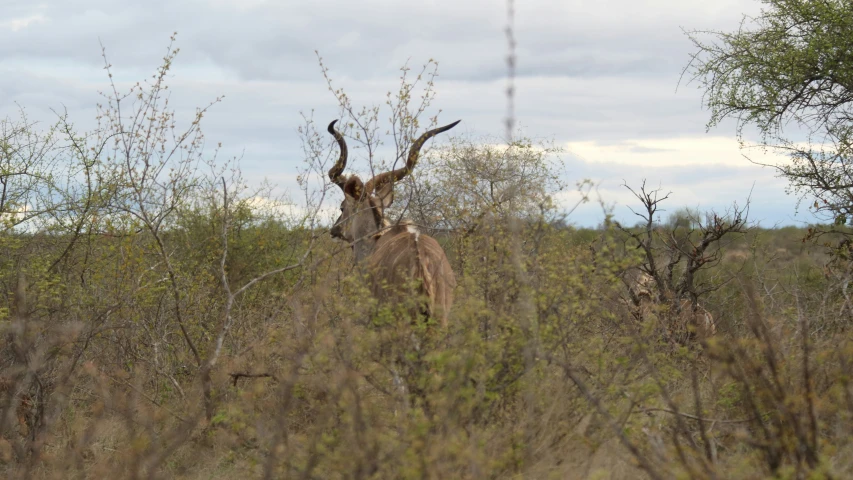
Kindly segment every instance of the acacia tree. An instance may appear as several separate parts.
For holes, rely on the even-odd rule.
[[[450,138],[450,145],[437,149],[423,159],[420,169],[415,172],[415,181],[406,186],[405,196],[412,199],[409,209],[416,221],[432,229],[446,229],[467,232],[476,227],[485,215],[527,218],[537,216],[542,209],[550,209],[553,204],[552,195],[563,190],[566,186],[561,177],[562,164],[558,156],[562,149],[546,143],[536,145],[531,139],[521,138],[505,146],[487,137],[476,140],[469,137],[456,136]]]
[[[760,145],[784,153],[791,160],[773,166],[790,181],[790,190],[801,197],[812,196],[816,198],[812,208],[840,225],[853,220],[853,120],[853,3],[847,0],[762,0],[764,7],[757,17],[746,17],[736,32],[702,31],[686,32],[696,49],[686,70],[705,92],[703,102],[712,114],[707,128],[714,127],[728,117],[737,120],[737,134],[743,146],[746,127],[755,127],[760,132]]]

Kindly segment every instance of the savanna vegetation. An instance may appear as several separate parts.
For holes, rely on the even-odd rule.
[[[307,115],[300,131],[305,154],[297,200],[274,197],[269,186],[251,187],[242,179],[238,159],[222,159],[202,134],[202,119],[219,99],[182,123],[169,107],[166,80],[177,50],[171,48],[153,78],[125,89],[111,81],[98,108],[97,128],[82,133],[63,115],[51,127],[29,121],[25,111],[0,123],[0,266],[0,473],[9,478],[442,478],[849,478],[853,473],[853,339],[851,335],[853,256],[840,177],[825,185],[830,224],[769,229],[750,224],[748,198],[724,212],[677,211],[664,190],[626,184],[636,197],[637,224],[621,225],[603,208],[599,228],[577,228],[553,197],[567,188],[557,146],[528,139],[451,136],[428,147],[414,172],[397,186],[390,218],[408,218],[442,244],[456,274],[455,301],[447,328],[410,315],[405,305],[378,303],[370,294],[346,244],[330,239],[328,211],[336,209],[342,195],[326,176],[337,155],[335,141]],[[419,133],[434,124],[435,63],[416,72],[403,67],[399,92],[389,94],[384,107],[358,107],[322,68],[343,120],[337,125],[350,143],[352,167],[373,173],[391,169]],[[724,42],[697,54],[698,79],[731,60],[712,56],[749,51]],[[833,14],[842,2],[767,1],[770,19],[813,5]],[[790,175],[819,180],[833,172],[799,155]],[[378,156],[383,140],[398,152],[398,159]],[[594,192],[589,181],[575,184],[584,201]],[[731,96],[712,88],[711,103]]]

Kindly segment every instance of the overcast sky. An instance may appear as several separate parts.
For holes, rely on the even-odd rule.
[[[51,120],[53,110],[66,108],[78,128],[92,128],[98,91],[108,87],[99,42],[104,45],[119,81],[143,80],[158,66],[173,31],[177,31],[179,52],[170,82],[173,104],[187,113],[220,95],[227,97],[203,120],[207,139],[224,144],[225,153],[242,154],[245,174],[252,183],[267,179],[291,191],[303,157],[296,129],[303,122],[300,113],[313,111],[318,123],[324,124],[338,115],[334,96],[328,92],[314,53],[318,49],[336,83],[359,105],[381,104],[398,83],[399,67],[407,61],[415,68],[433,57],[440,63],[435,106],[442,110],[440,124],[462,118],[460,133],[498,135],[504,133],[506,72],[506,4],[500,0],[362,1],[167,0],[56,0],[27,2],[0,0],[0,116],[15,115],[16,103],[26,108],[31,118]],[[566,149],[566,181],[593,178],[605,202],[616,203],[617,218],[634,222],[625,205],[634,204],[621,183],[638,186],[642,178],[673,193],[667,209],[672,212],[682,206],[723,209],[734,200],[742,204],[752,191],[751,218],[766,226],[813,221],[807,211],[795,215],[796,198],[785,194],[785,182],[770,169],[752,165],[737,147],[731,122],[706,133],[707,112],[701,106],[701,93],[694,84],[677,83],[693,47],[681,29],[735,30],[744,13],[756,13],[761,5],[755,0],[601,0],[594,2],[543,0],[517,1],[515,23],[518,61],[516,106],[517,120],[527,136],[550,139]],[[599,207],[592,205],[577,210],[569,220],[581,225],[596,225],[603,218]],[[560,197],[565,206],[574,202],[571,194]]]

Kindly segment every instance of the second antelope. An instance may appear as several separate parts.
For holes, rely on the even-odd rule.
[[[371,290],[380,301],[387,301],[397,295],[406,295],[407,286],[413,281],[418,283],[416,294],[425,298],[422,312],[439,321],[442,327],[446,327],[448,314],[453,300],[453,290],[456,285],[455,277],[444,251],[435,239],[419,231],[416,226],[409,224],[390,225],[384,213],[394,200],[394,184],[409,174],[415,168],[423,144],[434,136],[455,127],[460,121],[428,131],[415,140],[410,148],[405,167],[376,175],[365,184],[357,175],[343,175],[347,160],[347,147],[344,137],[334,129],[335,121],[330,122],[327,131],[335,137],[340,149],[339,159],[328,172],[330,180],[340,187],[344,194],[340,215],[330,232],[333,237],[345,240],[352,245],[355,262],[366,267],[371,283]]]
[[[712,337],[716,334],[716,326],[712,314],[697,302],[693,302],[688,298],[673,298],[673,295],[659,295],[655,293],[660,290],[656,281],[651,275],[642,270],[624,278],[628,287],[633,313],[637,319],[642,320],[648,318],[658,302],[669,304],[669,315],[683,327],[687,327],[689,336],[704,339]],[[667,331],[671,333],[672,328],[670,324]]]

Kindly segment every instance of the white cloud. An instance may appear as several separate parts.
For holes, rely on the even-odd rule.
[[[602,144],[594,141],[572,142],[566,143],[567,151],[591,163],[611,163],[629,165],[640,167],[686,167],[704,165],[724,165],[730,167],[748,167],[750,161],[762,164],[780,164],[788,161],[787,157],[772,151],[765,151],[756,148],[745,150],[741,149],[739,142],[733,137],[709,136],[670,138],[626,139],[610,144]]]
[[[14,18],[0,22],[0,28],[5,28],[10,30],[13,32],[18,32],[34,24],[43,23],[47,21],[47,18],[41,14],[34,14],[24,17]]]

